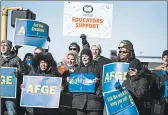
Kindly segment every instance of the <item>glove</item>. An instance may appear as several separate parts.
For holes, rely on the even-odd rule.
[[[122,87],[119,81],[119,80],[115,83],[114,87],[117,89],[122,89]]]
[[[103,96],[102,91],[98,90],[99,91],[96,91],[97,100],[98,99],[102,101],[103,100]]]
[[[12,48],[17,49],[18,49],[24,46],[17,46],[17,45]]]
[[[86,45],[88,43],[86,39],[88,37],[84,34],[81,34],[80,38],[82,38],[82,45]]]

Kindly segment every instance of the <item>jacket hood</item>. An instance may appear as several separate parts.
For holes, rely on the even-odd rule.
[[[17,56],[15,52],[11,51],[8,57],[8,59],[10,59]],[[1,57],[0,58],[2,58],[2,54],[1,52]]]
[[[38,67],[41,60],[43,60],[47,62],[49,66],[53,67],[51,68],[56,68],[57,66],[57,64],[54,59],[52,55],[53,54],[46,52],[48,53],[44,53],[43,55],[38,55],[33,58],[32,63],[33,68],[37,68]]]

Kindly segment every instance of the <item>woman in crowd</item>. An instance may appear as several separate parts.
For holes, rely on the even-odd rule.
[[[69,51],[66,55],[66,57],[65,55],[66,61],[65,66],[66,70],[63,74],[62,76],[63,80],[63,89],[64,89],[62,93],[61,92],[60,106],[60,110],[63,114],[64,112],[64,115],[76,115],[76,111],[72,110],[71,106],[72,104],[72,95],[73,94],[69,93],[68,88],[68,82],[66,80],[69,75],[70,77],[70,73],[73,73],[77,66],[78,66],[77,63],[77,53],[72,51]]]
[[[58,75],[60,74],[56,71],[55,67],[51,66],[53,65],[51,60],[50,59],[49,57],[48,59],[48,53],[43,55],[42,55],[35,58],[33,61],[36,61],[37,65],[37,68],[36,69],[32,69],[28,75],[35,76],[44,76],[48,77],[46,76],[51,77],[62,77]],[[61,112],[60,114],[59,109],[53,108],[54,109],[48,108],[33,108],[27,107],[26,110],[28,111],[28,115],[61,115]]]
[[[149,103],[150,102],[152,98],[151,91],[150,87],[151,87],[150,79],[147,79],[151,77],[151,72],[146,68],[142,68],[141,63],[138,59],[135,59],[131,61],[129,66],[129,70],[126,76],[127,79],[123,82],[122,86],[126,88],[130,93],[133,98],[134,101],[139,113],[139,115],[149,115],[151,110],[149,110],[151,107],[151,103]],[[150,104],[150,105],[148,108],[147,106]],[[149,102],[146,104],[145,103],[145,102]]]
[[[101,68],[98,67],[101,67],[97,64],[93,63],[92,58],[92,54],[90,50],[91,49],[83,49],[80,56],[81,63],[80,64],[75,70],[74,73],[84,73],[89,74],[91,73],[95,75],[97,77],[94,79],[95,85],[95,93],[77,93],[79,92],[73,93],[73,95],[72,108],[76,110],[77,114],[78,115],[101,115],[103,114],[103,110],[104,104],[103,98],[99,98],[99,95],[101,95],[101,90],[100,86],[101,78]],[[70,80],[68,77],[67,81],[69,82]]]

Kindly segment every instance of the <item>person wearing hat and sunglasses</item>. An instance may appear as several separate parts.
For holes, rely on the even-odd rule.
[[[12,47],[12,42],[8,40],[2,40],[1,43],[1,47],[0,62],[0,66],[3,67],[16,67],[17,69],[17,95],[16,99],[1,98],[1,115],[4,115],[5,107],[7,111],[7,114],[9,115],[14,115],[18,114],[20,95],[20,85],[22,81],[22,76],[23,78],[24,71],[21,59],[17,56],[15,52],[11,51]]]
[[[59,64],[58,62],[57,68],[60,73],[61,74],[62,74],[66,71],[68,70],[66,66],[67,66],[68,61],[67,57],[67,53],[64,57],[63,62],[62,60]],[[76,60],[76,66],[78,62],[79,62],[78,57],[78,55],[80,51],[80,47],[76,42],[72,42],[69,47],[69,52],[71,52],[77,55]]]
[[[141,66],[141,64],[140,60],[136,59],[135,59],[131,61],[129,66],[129,70],[126,76],[126,81],[125,79],[121,87],[125,87],[130,93],[133,98],[134,101],[139,113],[139,115],[150,115],[151,109],[151,107],[150,107],[148,108],[146,104],[145,106],[146,101],[151,106],[151,103],[150,103],[153,97],[152,96],[151,90],[150,87],[151,87],[150,83],[150,79],[147,79],[151,77],[150,71],[146,68]]]
[[[77,42],[72,42],[69,46],[68,48],[70,49],[68,50],[77,54],[77,63],[81,62],[80,61],[78,57],[78,55],[80,51],[80,47]],[[68,70],[63,68],[66,66],[67,60],[67,56],[65,55],[64,59],[62,59],[64,60],[57,64],[59,65],[57,67],[59,71],[62,75],[65,71],[66,71]],[[82,38],[82,41],[83,49],[89,49],[90,48],[89,44],[86,39],[87,36],[85,34],[81,34],[80,38]]]
[[[118,62],[123,62],[130,63],[134,58],[135,60],[135,55],[133,45],[129,40],[122,40],[119,45],[118,50],[119,48]]]

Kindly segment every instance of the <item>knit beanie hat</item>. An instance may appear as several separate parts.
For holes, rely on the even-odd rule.
[[[136,59],[135,59],[131,61],[129,67],[129,68],[133,68],[139,70],[141,69],[141,64],[140,60]]]
[[[4,43],[6,43],[7,44],[9,49],[11,50],[12,48],[12,42],[8,40],[3,40],[2,39],[1,44]]]
[[[83,53],[84,54],[90,57],[91,61],[92,59],[92,53],[90,49],[83,49],[81,52],[80,56],[82,57]]]
[[[163,51],[162,58],[167,55],[168,55],[168,50],[164,50],[166,51]]]

